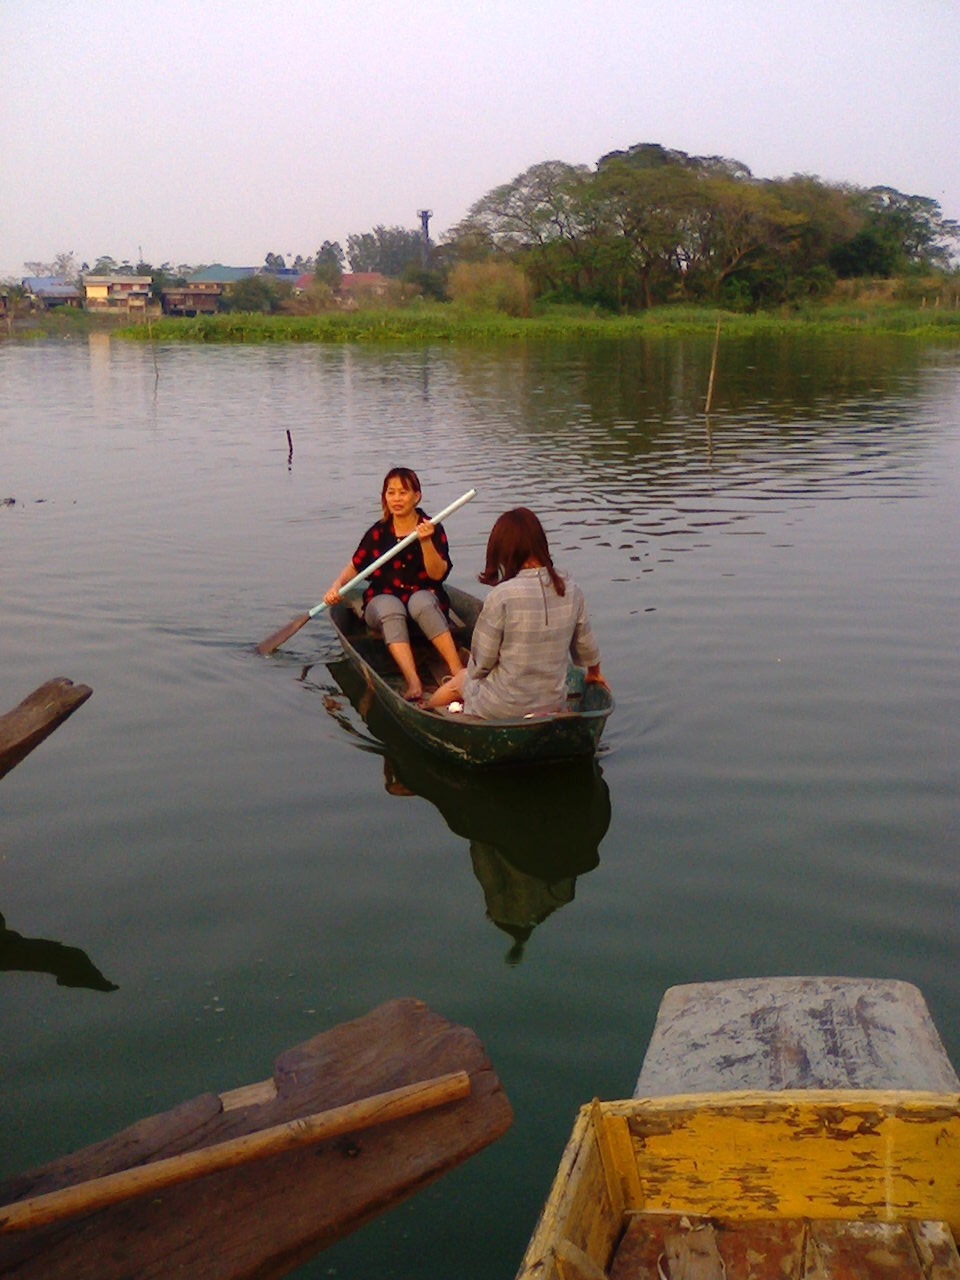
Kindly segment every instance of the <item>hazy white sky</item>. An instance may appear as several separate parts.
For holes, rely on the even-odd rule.
[[[437,240],[486,192],[542,160],[594,164],[603,153],[642,142],[738,159],[763,178],[802,172],[865,186],[881,184],[939,200],[946,217],[960,218],[960,0],[0,0],[0,275],[21,276],[27,260],[50,260],[68,249],[91,263],[101,254],[150,262],[260,264],[267,252],[312,254],[323,243],[384,224],[418,227],[418,209],[432,208],[431,235]]]

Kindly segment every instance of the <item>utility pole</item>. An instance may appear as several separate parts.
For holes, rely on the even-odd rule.
[[[428,267],[429,255],[429,221],[432,216],[432,210],[422,209],[417,211],[421,222],[421,262],[422,270],[426,271]]]

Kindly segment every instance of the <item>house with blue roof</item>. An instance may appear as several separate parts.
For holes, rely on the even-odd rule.
[[[21,282],[31,303],[44,309],[62,306],[79,308],[82,302],[80,290],[74,285],[58,277],[31,276],[22,278]]]

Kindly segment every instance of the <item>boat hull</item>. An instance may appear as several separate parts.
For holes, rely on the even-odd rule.
[[[371,635],[349,605],[340,604],[330,609],[330,617],[345,653],[385,709],[406,734],[427,751],[472,767],[493,767],[550,762],[595,756],[605,724],[614,707],[612,695],[604,686],[586,683],[583,671],[571,665],[568,674],[568,711],[522,719],[492,721],[442,710],[432,711],[402,698],[402,680],[381,639]],[[468,647],[482,602],[457,588],[446,587],[458,623],[453,632],[459,646]],[[432,673],[434,687],[437,682],[436,653],[426,641],[414,641],[414,650],[421,673]],[[423,683],[429,688],[430,676]]]

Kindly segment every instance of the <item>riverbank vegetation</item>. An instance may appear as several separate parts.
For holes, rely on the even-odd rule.
[[[620,340],[632,338],[714,334],[719,323],[726,338],[797,333],[820,334],[890,334],[951,342],[960,341],[960,307],[859,304],[853,301],[776,311],[738,313],[707,306],[667,305],[637,315],[620,316],[580,307],[551,306],[524,318],[491,311],[471,311],[452,304],[418,304],[407,307],[295,316],[234,313],[190,319],[165,319],[120,330],[121,336],[146,341],[179,341],[205,343],[344,343],[348,342],[389,343],[513,342],[520,340]]]

